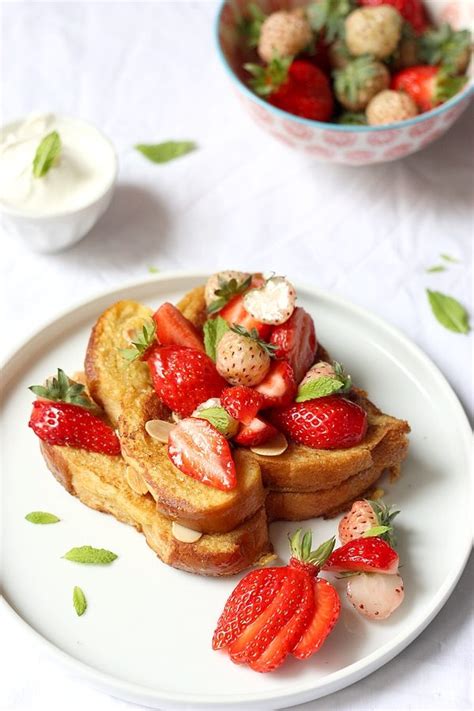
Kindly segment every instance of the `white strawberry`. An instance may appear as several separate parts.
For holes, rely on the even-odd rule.
[[[235,282],[235,293],[239,293],[237,289],[249,279],[250,275],[244,272],[229,270],[216,273],[210,276],[206,284],[204,293],[206,306],[210,306],[220,296],[215,292],[221,289],[226,289],[231,283],[233,279]]]
[[[291,316],[295,308],[296,294],[294,287],[285,277],[277,276],[269,278],[262,287],[248,291],[244,297],[244,305],[247,312],[254,318],[263,323],[274,325],[279,325],[285,323]]]
[[[252,387],[260,383],[264,378],[270,367],[270,355],[272,347],[259,339],[256,331],[249,332],[239,325],[235,325],[220,339],[216,353],[216,367],[221,376],[233,385],[240,385]]]
[[[399,511],[394,511],[381,500],[377,501],[365,500],[359,500],[354,502],[351,509],[341,520],[338,527],[338,534],[340,541],[343,545],[349,541],[362,537],[371,529],[377,529],[380,531],[377,535],[393,546],[395,541],[393,531],[393,519],[398,515]]]
[[[371,619],[379,620],[388,618],[399,606],[404,598],[404,585],[400,574],[390,575],[376,573],[372,574],[363,573],[349,578],[347,584],[347,596],[354,608],[361,614]]]
[[[322,377],[335,377],[335,372],[334,368],[330,363],[323,361],[319,361],[310,368],[307,372],[300,384],[300,386],[312,380]]]

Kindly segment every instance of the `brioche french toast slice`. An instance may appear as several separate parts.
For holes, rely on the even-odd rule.
[[[380,473],[386,468],[400,465],[406,455],[408,444],[407,434],[410,430],[408,423],[383,413],[372,403],[368,400],[364,391],[354,388],[354,401],[366,410],[368,417],[368,427],[366,436],[360,444],[349,449],[321,450],[290,442],[286,451],[278,456],[269,457],[252,453],[253,458],[260,464],[264,485],[274,491],[297,492],[317,492],[333,489],[358,473],[370,470],[375,471],[374,467],[379,467]],[[204,295],[204,287],[197,287],[185,295],[178,305],[183,314],[197,326],[201,326],[206,317],[206,307]],[[330,357],[323,347],[319,345],[317,359],[329,361]],[[320,511],[322,506],[313,506],[314,511]],[[321,513],[311,514],[318,517]],[[360,494],[366,489],[360,489]],[[283,513],[284,507],[279,507]]]
[[[203,536],[195,543],[185,543],[174,538],[172,530],[172,521],[158,512],[151,496],[136,494],[126,482],[126,463],[121,456],[111,456],[63,446],[51,445],[41,441],[41,451],[49,469],[68,492],[76,496],[86,505],[93,509],[113,515],[117,520],[133,526],[144,534],[148,544],[164,563],[183,570],[203,575],[216,576],[233,575],[253,565],[263,556],[271,551],[265,511],[262,507],[242,524],[229,533]]]
[[[263,488],[259,465],[248,452],[237,452],[235,458],[238,485],[230,491],[223,491],[206,485],[185,475],[174,466],[168,456],[166,445],[155,440],[145,431],[146,422],[153,419],[170,420],[170,412],[159,399],[152,387],[147,365],[139,361],[128,363],[118,352],[129,345],[128,334],[130,330],[142,328],[143,324],[151,315],[151,311],[137,302],[121,301],[106,310],[97,321],[89,341],[85,362],[87,385],[92,397],[102,405],[113,424],[118,427],[123,457],[143,478],[159,509],[162,513],[186,526],[207,533],[225,533],[232,530],[264,505],[266,492]]]

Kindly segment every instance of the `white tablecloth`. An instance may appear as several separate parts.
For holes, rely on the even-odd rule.
[[[51,256],[38,256],[2,235],[3,343],[8,350],[41,324],[77,301],[130,279],[147,277],[149,266],[166,269],[270,268],[341,295],[381,315],[418,343],[443,370],[468,410],[472,413],[472,337],[449,333],[434,320],[425,297],[426,286],[454,295],[472,311],[473,164],[472,141],[473,105],[447,135],[425,151],[402,161],[370,168],[347,168],[308,162],[263,134],[243,113],[215,56],[212,33],[215,3],[178,1],[162,3],[62,2],[7,3],[3,5],[3,121],[40,109],[77,115],[96,122],[115,142],[121,165],[118,189],[109,211],[89,236],[69,251]],[[468,677],[472,668],[472,581],[474,569],[472,564],[447,606],[422,636],[394,661],[365,680],[324,700],[305,705],[304,709],[379,710],[388,709],[469,709],[473,701]],[[1,616],[0,707],[13,711],[99,708],[104,710],[132,709],[133,705],[109,698],[72,679],[11,621]],[[197,140],[199,151],[162,167],[149,163],[132,148],[135,143],[169,139]],[[426,268],[439,262],[439,253],[449,253],[460,260],[443,273],[427,275]]]

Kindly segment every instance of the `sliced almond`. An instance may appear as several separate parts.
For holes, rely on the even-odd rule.
[[[138,494],[143,495],[148,493],[148,488],[141,474],[131,467],[127,465],[126,474],[126,479],[128,484],[133,491]]]
[[[283,433],[278,433],[275,436],[258,446],[250,447],[250,449],[253,453],[264,456],[277,456],[285,452],[288,446],[288,441]]]
[[[148,434],[154,439],[162,443],[167,443],[169,434],[171,430],[174,426],[174,424],[169,422],[157,419],[152,420],[148,420],[145,424],[145,429]]]
[[[273,562],[278,559],[278,556],[274,553],[268,553],[263,555],[257,560],[256,565],[263,567]]]
[[[199,540],[203,536],[202,532],[191,529],[184,526],[174,521],[173,520],[172,527],[172,534],[175,539],[181,542],[186,543],[193,543]]]

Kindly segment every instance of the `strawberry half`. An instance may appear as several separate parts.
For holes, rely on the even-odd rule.
[[[287,360],[274,360],[266,376],[255,388],[257,392],[264,396],[265,401],[264,408],[286,405],[294,399],[297,389],[292,367]]]
[[[245,425],[249,425],[263,407],[265,402],[264,396],[255,389],[244,386],[235,386],[223,390],[220,397],[222,405],[232,417]]]
[[[153,316],[154,321],[156,325],[156,334],[159,342],[163,345],[177,345],[204,351],[203,340],[199,332],[192,323],[175,306],[167,302],[160,306]]]
[[[364,572],[373,573],[396,574],[398,570],[399,562],[399,557],[395,550],[383,540],[377,537],[368,537],[352,540],[347,543],[333,552],[324,565],[324,569],[333,572]]]
[[[272,328],[270,325],[261,323],[250,315],[246,310],[244,306],[244,295],[241,294],[234,297],[220,310],[219,314],[223,319],[227,321],[230,326],[237,324],[243,327],[250,332],[255,328],[260,339],[267,340],[270,335]]]
[[[243,425],[237,434],[234,438],[234,442],[239,445],[248,447],[257,446],[265,442],[275,436],[278,432],[276,428],[266,421],[259,417],[255,417],[248,425]]]
[[[207,420],[189,417],[178,422],[170,432],[168,440],[168,456],[176,467],[185,474],[207,485],[223,490],[230,490],[236,487],[237,482],[235,466],[227,440]]]
[[[30,418],[29,425],[40,439],[52,445],[67,446],[84,449],[91,452],[95,452],[113,456],[120,454],[120,443],[114,430],[100,419],[82,406],[63,402],[55,402],[48,400],[38,400],[33,403],[33,410]]]
[[[324,579],[318,578],[313,582],[314,610],[313,616],[302,636],[292,651],[293,656],[299,659],[306,659],[318,650],[332,630],[339,617],[341,605],[339,597],[333,586]]]
[[[271,412],[272,423],[281,431],[291,439],[300,444],[319,449],[331,449],[348,448],[359,444],[363,439],[367,430],[367,415],[363,408],[341,396],[333,395],[290,405],[286,407],[277,408]]]
[[[303,308],[297,307],[290,318],[283,324],[274,328],[269,342],[276,347],[275,358],[288,360],[293,370],[295,380],[298,385],[314,361],[317,349],[317,342],[313,319]]]
[[[184,417],[189,417],[200,404],[211,398],[218,398],[227,384],[217,371],[214,362],[203,351],[179,346],[170,345],[155,347],[147,360],[155,390],[162,401],[173,411]]]

